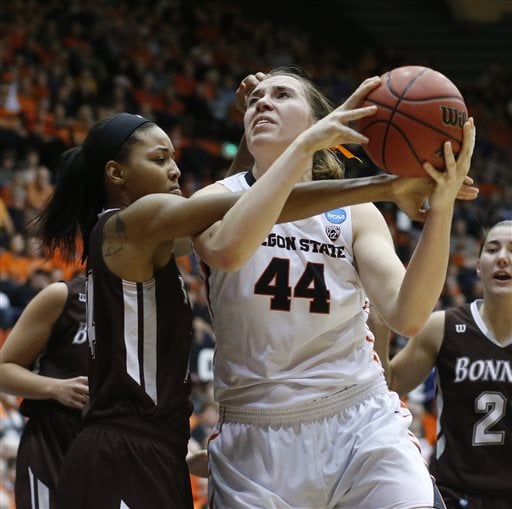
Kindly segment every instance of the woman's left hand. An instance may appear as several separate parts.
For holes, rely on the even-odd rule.
[[[203,449],[198,451],[189,453],[186,458],[187,463],[190,473],[198,477],[207,478],[208,476],[208,459],[207,450]]]

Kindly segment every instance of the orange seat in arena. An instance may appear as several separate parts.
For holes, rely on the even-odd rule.
[[[28,257],[23,255],[17,256],[5,249],[0,255],[0,265],[2,268],[2,273],[4,276],[21,283],[26,281],[29,277],[31,261]]]

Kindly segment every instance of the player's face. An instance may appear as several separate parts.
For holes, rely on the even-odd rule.
[[[494,227],[488,234],[478,262],[477,269],[482,281],[484,292],[512,295],[512,226],[509,224]]]
[[[248,98],[246,112],[244,118],[244,123],[247,145],[256,160],[263,149],[279,155],[295,138],[312,124],[313,119],[303,84],[292,76],[272,76],[258,84]]]
[[[169,193],[181,195],[178,180],[181,174],[174,158],[175,151],[171,141],[167,134],[160,127],[154,126],[138,134],[138,140],[133,146],[127,163],[122,166],[125,171],[123,175],[125,179],[125,188],[131,198],[131,202],[150,193]]]

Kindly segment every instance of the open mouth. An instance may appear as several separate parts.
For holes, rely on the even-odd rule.
[[[272,122],[269,118],[265,117],[260,117],[253,123],[253,127],[255,127],[263,125],[272,124]]]
[[[502,272],[494,274],[493,278],[499,281],[508,281],[512,280],[512,276],[510,274]]]

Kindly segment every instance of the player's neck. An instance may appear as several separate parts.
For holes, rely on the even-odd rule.
[[[505,342],[512,338],[512,314],[510,311],[512,304],[509,299],[498,298],[496,299],[486,298],[480,307],[479,312],[484,323],[493,334],[498,341]]]

